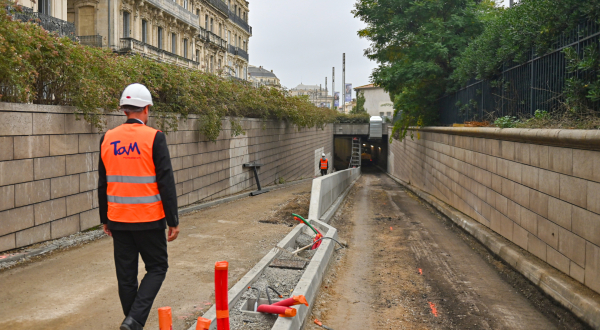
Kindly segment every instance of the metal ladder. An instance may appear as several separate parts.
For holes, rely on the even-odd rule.
[[[349,164],[349,168],[355,168],[360,167],[361,163],[361,149],[360,138],[356,137],[352,138],[352,149],[351,156]]]

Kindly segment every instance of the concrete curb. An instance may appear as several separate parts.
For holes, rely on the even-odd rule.
[[[542,261],[528,252],[523,250],[515,244],[505,239],[488,228],[433,196],[387,173],[385,174],[427,202],[475,238],[488,249],[507,263],[537,286],[544,292],[564,307],[571,311],[584,322],[594,329],[600,329],[600,295]]]
[[[322,281],[323,276],[329,265],[330,260],[335,248],[335,242],[331,240],[327,239],[321,245],[307,266],[305,271],[293,292],[292,295],[305,295],[309,303],[309,307],[302,305],[292,307],[298,309],[296,317],[292,318],[278,318],[272,329],[289,329],[299,330],[305,322],[309,315]],[[280,249],[283,249],[293,244],[297,237],[304,230],[310,230],[305,224],[299,224],[285,237],[264,257],[228,291],[229,304],[230,308],[236,304],[249,285],[258,278],[263,271],[280,253]],[[325,220],[329,221],[358,179],[357,177],[349,186],[336,200],[323,216],[320,220]],[[337,229],[322,221],[316,220],[310,220],[311,224],[315,224],[322,232],[326,232],[323,236],[337,239]],[[210,330],[216,330],[216,307],[214,304],[202,317],[212,320]],[[190,330],[196,330],[196,321],[187,329]]]
[[[309,316],[318,292],[324,275],[328,267],[335,248],[335,241],[327,239],[321,245],[307,266],[305,271],[295,288],[292,295],[304,295],[310,306],[298,305],[293,307],[297,309],[297,313],[296,317],[290,318],[286,318],[278,317],[271,330],[297,330],[301,329],[306,320]],[[329,237],[334,239],[338,239],[337,229],[323,222],[316,220],[312,220],[311,223],[317,225],[322,233],[327,229],[327,233],[324,233],[324,237]]]
[[[274,248],[266,255],[228,291],[228,299],[230,308],[235,305],[242,295],[247,289],[250,283],[254,282],[261,274],[266,267],[280,254],[282,249],[292,244],[295,240],[297,236],[301,234],[303,227],[307,227],[303,224],[299,224],[283,239],[278,243],[276,248]],[[217,330],[216,315],[216,305],[213,305],[202,317],[212,320],[210,330]],[[190,330],[196,330],[196,323],[195,321],[189,329]]]

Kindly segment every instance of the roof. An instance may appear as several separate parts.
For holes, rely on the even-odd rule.
[[[314,90],[322,88],[318,85],[305,85],[301,83],[297,86],[291,89],[294,90]]]
[[[248,69],[248,74],[253,77],[273,77],[277,78],[277,76],[272,72],[261,67],[257,67],[249,66]]]
[[[367,84],[369,85],[358,86],[360,87],[355,87],[354,90],[367,89],[376,88],[380,88],[382,87],[376,86],[373,84]]]

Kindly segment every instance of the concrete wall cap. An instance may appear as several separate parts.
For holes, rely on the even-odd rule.
[[[416,131],[448,134],[453,135],[470,136],[491,139],[504,140],[545,145],[577,148],[581,149],[600,150],[600,130],[552,129],[531,129],[509,128],[477,127],[425,127],[419,128],[413,127],[412,130]]]

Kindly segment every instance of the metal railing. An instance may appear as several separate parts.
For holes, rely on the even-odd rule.
[[[223,50],[227,50],[227,44],[226,40],[223,39],[212,32],[208,31],[200,26],[199,31],[198,38],[205,41],[205,42],[209,42],[223,49]]]
[[[147,0],[147,2],[153,6],[158,8],[164,11],[170,15],[178,19],[195,28],[199,28],[199,17],[183,7],[179,5],[175,2],[171,0]],[[217,0],[215,1],[221,1]]]
[[[121,38],[118,50],[119,53],[137,53],[139,54],[157,61],[173,64],[184,67],[199,69],[200,63],[161,49],[132,38]]]
[[[102,36],[100,35],[91,35],[89,36],[77,36],[78,41],[79,39],[80,44],[95,47],[102,47]]]
[[[39,25],[47,31],[56,33],[61,37],[65,36],[75,40],[75,24],[38,12],[34,12],[32,8],[24,7],[22,6],[20,11],[15,8],[9,8],[10,15],[16,20],[19,20],[23,22],[31,22]]]
[[[528,60],[524,63],[505,63],[500,74],[493,81],[487,80],[471,80],[465,87],[454,93],[446,95],[438,100],[438,105],[441,124],[446,125],[472,120],[488,120],[507,115],[529,117],[534,115],[536,110],[542,110],[550,112],[558,111],[565,102],[565,83],[570,78],[579,76],[582,72],[569,72],[564,52],[565,48],[573,48],[579,57],[583,58],[584,48],[593,45],[600,50],[600,24],[590,21],[581,24],[574,30],[564,34],[556,41],[552,50],[542,55],[536,54],[534,49],[530,52]],[[592,107],[596,110],[600,110],[600,102],[596,102]]]
[[[224,1],[220,0],[204,0],[208,3],[214,7],[222,12],[222,13],[227,15],[229,10],[227,5]]]
[[[235,13],[235,12],[228,9],[228,18],[233,22],[238,25],[246,31],[251,35],[252,35],[252,27],[245,21]]]
[[[244,50],[238,47],[236,47],[230,44],[229,46],[228,44],[228,52],[233,55],[239,56],[243,58],[247,61],[249,61],[249,57],[248,53]]]

